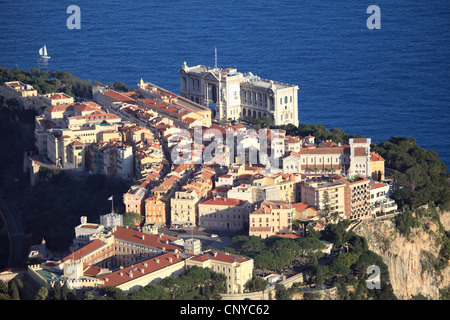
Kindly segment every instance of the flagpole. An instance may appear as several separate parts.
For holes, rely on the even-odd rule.
[[[112,201],[112,208],[111,213],[114,213],[114,205],[113,196],[112,196],[109,198],[107,199]]]

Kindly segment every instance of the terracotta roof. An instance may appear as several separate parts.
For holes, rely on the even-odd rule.
[[[380,188],[384,187],[388,187],[388,185],[387,184],[379,183],[375,183],[369,186],[371,187],[369,188],[373,189],[371,190]]]
[[[246,201],[238,199],[228,198],[211,198],[207,200],[206,200],[199,204],[200,205],[208,205],[227,206],[241,206],[245,204],[247,202]]]
[[[184,259],[181,255],[169,252],[143,261],[132,265],[109,274],[99,278],[100,280],[104,280],[104,286],[118,286],[122,284],[140,277],[148,275],[154,272],[170,266],[180,262]]]
[[[299,238],[301,237],[295,234],[276,234],[275,236],[283,238],[288,238],[290,239]]]
[[[328,147],[318,148],[302,148],[299,153],[302,154],[348,154],[350,153],[350,149],[348,145],[345,145],[345,146],[329,148]]]
[[[52,112],[59,112],[68,110],[73,109],[74,105],[75,104],[62,104],[60,105],[53,106],[51,107],[47,107],[46,110]]]
[[[271,228],[269,227],[250,227],[250,231],[253,232],[270,232],[271,230]]]
[[[309,208],[314,208],[314,209],[316,208],[312,207],[308,204],[303,202],[298,202],[300,203],[295,203],[291,205],[296,209],[296,211],[300,212],[304,212],[305,210]]]
[[[82,258],[95,251],[106,244],[106,243],[100,240],[97,239],[77,250],[71,254],[62,259],[64,261],[71,260],[77,260]]]
[[[366,149],[362,147],[357,147],[355,148],[354,149],[354,156],[365,156],[366,154]]]
[[[383,158],[378,154],[374,152],[371,152],[371,157],[370,161],[385,161],[385,159]]]
[[[145,234],[134,229],[121,227],[118,226],[116,230],[113,234],[115,238],[130,242],[138,243],[138,244],[157,248],[161,249],[163,248],[167,251],[172,251],[177,250],[180,252],[182,251],[182,247],[170,244],[171,243],[166,243],[166,241],[170,242],[178,239],[172,237],[166,236],[155,235]]]
[[[223,253],[215,252],[210,251],[202,255],[197,256],[191,259],[191,260],[195,261],[202,262],[209,260],[213,260],[222,262],[231,263],[236,262],[240,263],[248,261],[249,259],[237,256],[224,254]]]
[[[353,138],[353,143],[367,143],[367,139],[365,138]]]
[[[120,93],[114,90],[107,90],[109,91],[105,92],[105,95],[117,101],[130,103],[136,102],[136,100],[131,98],[128,94],[126,94]],[[136,93],[134,92],[130,93],[132,94]]]
[[[329,147],[334,147],[338,146],[338,144],[332,141],[327,141],[320,143],[320,146]]]

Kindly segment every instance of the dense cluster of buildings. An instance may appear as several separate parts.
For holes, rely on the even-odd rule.
[[[45,286],[50,289],[58,282],[62,284],[67,283],[69,287],[84,292],[88,291],[95,292],[106,286],[114,286],[129,294],[149,284],[155,284],[168,277],[176,277],[193,266],[208,268],[226,275],[226,283],[227,293],[244,293],[246,282],[253,277],[253,260],[236,255],[232,255],[210,250],[202,251],[200,240],[196,239],[181,239],[164,235],[153,228],[134,229],[122,226],[122,222],[119,215],[112,213],[101,217],[101,224],[89,223],[86,217],[82,217],[80,225],[75,227],[75,236],[70,254],[61,258],[45,259],[47,256],[41,256],[38,263],[28,266],[27,274],[40,286]],[[46,247],[44,242],[34,254],[34,258],[38,257],[39,252],[45,251]]]
[[[229,293],[242,292],[253,268],[253,260],[216,252],[202,252],[196,239],[181,240],[159,234],[158,229],[163,226],[176,230],[198,228],[211,232],[233,232],[266,238],[271,236],[302,237],[308,224],[321,231],[327,223],[335,223],[341,219],[358,221],[398,209],[390,198],[391,186],[384,181],[384,159],[370,150],[371,139],[355,137],[343,146],[332,141],[318,141],[312,136],[287,136],[285,131],[276,129],[251,129],[231,121],[267,116],[274,125],[290,124],[298,125],[298,87],[260,78],[250,73],[243,74],[232,68],[222,69],[200,66],[188,67],[185,63],[180,70],[181,95],[175,94],[141,79],[134,92],[119,92],[100,85],[93,88],[93,101],[77,102],[63,93],[40,95],[30,86],[16,81],[5,83],[1,90],[9,96],[20,98],[23,104],[42,111],[36,118],[35,137],[37,154],[27,156],[35,175],[40,164],[62,169],[87,171],[121,178],[130,182],[130,189],[122,196],[126,212],[133,212],[143,217],[142,222],[137,221],[134,228],[123,228],[119,214],[104,215],[100,224],[89,224],[84,220],[76,229],[73,253],[61,260],[29,267],[34,278],[51,286],[60,277],[68,278],[70,272],[77,269],[79,283],[88,288],[114,285],[128,292],[170,276],[176,276],[191,266],[209,267],[227,274],[227,289]],[[216,144],[216,138],[227,143]],[[213,157],[205,158],[208,151]]]

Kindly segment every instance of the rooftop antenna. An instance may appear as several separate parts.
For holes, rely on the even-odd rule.
[[[217,49],[215,46],[215,69],[217,69]]]

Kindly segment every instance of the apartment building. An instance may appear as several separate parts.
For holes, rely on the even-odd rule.
[[[134,156],[132,147],[119,142],[115,139],[107,138],[106,136],[109,132],[103,132],[103,141],[96,144],[89,145],[86,150],[85,156],[86,160],[86,168],[90,171],[106,175],[120,178],[125,180],[129,180],[133,178],[134,170]]]
[[[349,220],[359,220],[371,218],[370,195],[370,180],[362,176],[354,176],[340,179],[345,185],[344,189],[345,205],[345,214]]]
[[[284,174],[297,173],[319,173],[328,174],[336,173],[344,175],[362,175],[369,178],[372,175],[370,157],[371,159],[370,148],[371,139],[361,138],[349,139],[349,144],[340,146],[331,146],[326,144],[321,147],[301,147],[299,152],[291,151],[286,154],[282,161],[282,170]]]
[[[139,185],[133,185],[123,196],[123,201],[125,205],[125,212],[133,212],[137,213],[142,216],[145,216],[145,199],[147,196],[147,190]]]
[[[272,236],[277,235],[292,234],[292,224],[295,214],[296,209],[291,203],[284,201],[260,201],[252,206],[252,211],[249,216],[249,236],[257,236],[263,238],[263,239]]]
[[[199,219],[199,226],[207,230],[228,231],[244,231],[248,224],[248,219],[250,208],[250,203],[243,200],[227,198],[211,198],[202,202],[198,205]]]
[[[188,228],[194,227],[198,225],[198,204],[200,200],[199,196],[195,190],[187,190],[179,191],[175,192],[174,197],[170,200],[171,216],[171,228],[179,229]]]
[[[226,197],[244,200],[253,203],[262,200],[271,200],[280,201],[295,202],[296,198],[296,185],[295,181],[291,180],[289,176],[284,176],[281,174],[275,174],[261,175],[257,174],[252,176],[250,183],[242,183],[229,189]]]
[[[397,205],[394,200],[390,198],[390,187],[388,184],[380,183],[374,183],[370,185],[370,203],[372,215],[376,215],[378,213],[388,213],[394,211],[398,209]]]
[[[330,178],[328,179],[322,179],[318,181],[312,180],[299,183],[301,190],[301,202],[305,203],[316,208],[320,211],[324,209],[325,205],[324,199],[326,199],[325,194],[328,193],[328,200],[327,204],[331,213],[338,212],[343,218],[346,213],[345,198],[345,184],[339,179]]]
[[[162,201],[160,199],[156,194],[145,199],[145,217],[144,224],[153,224],[166,225],[167,219],[166,204]]]

